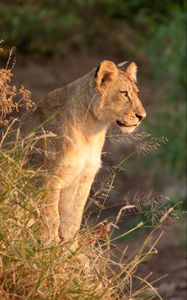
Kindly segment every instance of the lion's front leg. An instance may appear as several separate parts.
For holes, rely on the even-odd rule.
[[[78,183],[74,187],[70,187],[66,189],[62,189],[60,195],[59,207],[60,219],[60,224],[59,233],[61,238],[65,240],[72,239],[80,228],[83,212],[90,190],[92,182],[93,182],[94,176],[86,177],[87,176],[82,176]]]
[[[59,225],[59,213],[58,209],[59,203],[59,199],[61,187],[61,182],[57,176],[53,176],[51,179],[44,183],[44,187],[46,188],[46,194],[45,192],[44,202],[42,206],[41,212],[43,223],[43,234],[42,239],[43,239],[45,243],[50,243],[54,241],[58,241],[59,239],[58,233]]]

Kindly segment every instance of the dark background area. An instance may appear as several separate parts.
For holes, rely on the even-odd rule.
[[[134,0],[130,1],[120,0],[76,0],[72,1],[64,0],[53,0],[40,1],[34,0],[22,1],[0,1],[0,36],[5,42],[5,50],[2,54],[6,60],[9,47],[16,46],[16,55],[17,61],[14,71],[14,80],[17,85],[22,84],[32,92],[33,100],[37,101],[42,95],[56,88],[60,87],[81,76],[97,65],[103,59],[111,59],[117,63],[123,61],[135,61],[138,66],[138,84],[140,91],[140,96],[147,112],[147,117],[138,132],[147,131],[153,136],[158,137],[165,136],[170,140],[157,151],[149,155],[134,156],[126,162],[123,169],[117,174],[114,184],[114,188],[109,195],[108,203],[116,204],[115,208],[106,211],[106,215],[113,215],[118,209],[118,204],[124,205],[127,193],[133,198],[137,192],[142,193],[142,199],[150,192],[158,192],[168,197],[172,203],[182,203],[177,207],[177,212],[182,213],[186,208],[186,109],[186,20],[185,1],[178,1],[170,0],[162,1]],[[185,241],[184,215],[165,235],[160,244],[160,252],[154,260],[144,267],[160,275],[168,272],[169,277],[160,283],[160,289],[164,299],[185,299],[184,282],[185,278],[185,259],[184,255]],[[104,164],[100,176],[105,173],[108,166],[114,166],[126,157],[133,151],[137,143],[120,143],[116,141],[112,142],[108,138],[104,151],[108,153],[103,156]]]

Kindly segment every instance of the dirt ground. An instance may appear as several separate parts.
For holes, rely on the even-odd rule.
[[[33,100],[38,100],[44,94],[54,89],[62,86],[84,74],[92,68],[98,65],[101,59],[103,59],[102,55],[91,55],[85,52],[83,53],[78,52],[65,57],[62,57],[55,60],[50,58],[46,59],[38,59],[33,61],[32,58],[24,58],[18,55],[16,66],[14,71],[15,75],[15,83],[18,85],[22,84],[32,92]],[[143,264],[141,271],[144,276],[150,272],[153,272],[153,278],[157,278],[167,274],[167,277],[159,281],[154,285],[158,288],[163,299],[168,300],[186,300],[186,261],[184,247],[184,238],[181,236],[185,234],[184,224],[185,222],[183,218],[182,225],[178,223],[173,227],[165,232],[164,235],[158,245],[158,254],[154,256],[151,260]],[[155,188],[152,175],[155,171],[150,169],[142,175],[138,157],[135,162],[129,167],[123,177],[118,180],[116,190],[118,194],[119,202],[123,201],[123,194],[129,191],[149,191]],[[144,79],[142,80],[141,93],[141,97],[146,108],[147,112],[151,114],[152,101],[155,99],[149,96],[155,94],[155,88],[150,76],[144,74]],[[106,164],[112,164],[124,156],[126,150],[124,146],[106,143],[105,151],[111,153],[106,160]],[[104,58],[112,59],[119,63],[119,58],[111,55]],[[120,244],[119,247],[124,248],[125,244]],[[141,69],[138,76],[142,77]]]
[[[184,252],[184,244],[182,244],[181,237],[182,233],[179,224],[176,224],[175,226],[165,231],[163,235],[156,246],[157,253],[152,256],[149,260],[141,264],[137,269],[136,274],[141,278],[146,278],[149,273],[148,282],[153,283],[153,287],[156,288],[159,293],[164,300],[186,300],[186,260]],[[129,249],[128,249],[131,254],[138,249],[142,244],[141,239],[137,237],[137,241],[130,241],[129,244]],[[124,248],[125,244],[118,244],[118,247],[122,249]]]

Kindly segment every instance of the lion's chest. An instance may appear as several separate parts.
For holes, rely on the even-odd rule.
[[[101,165],[101,152],[102,148],[100,144],[98,139],[96,139],[86,144],[85,143],[83,144],[80,143],[77,148],[76,157],[75,168],[77,168],[77,173],[86,176],[94,176],[96,172],[97,172]]]
[[[81,156],[83,160],[83,168],[82,173],[84,173],[86,175],[95,175],[96,171],[97,172],[101,165],[101,151],[102,149],[98,143],[97,139],[95,142],[94,142],[90,145],[84,148],[82,155],[83,154],[82,156]],[[84,155],[84,159],[83,157]]]
[[[65,179],[66,177],[66,183],[68,182],[67,181],[72,184],[74,182],[76,183],[77,181],[82,180],[92,180],[99,169],[101,165],[101,153],[104,141],[104,138],[95,137],[94,139],[86,143],[80,139],[81,140],[77,140],[77,142],[75,146],[72,150],[70,154],[66,156],[66,158],[63,164],[61,177]]]

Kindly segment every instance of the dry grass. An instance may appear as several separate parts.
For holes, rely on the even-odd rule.
[[[43,188],[38,188],[34,183],[39,177],[38,173],[28,168],[27,163],[27,157],[32,145],[32,139],[27,139],[24,143],[20,139],[18,131],[13,145],[5,150],[3,146],[12,129],[14,121],[7,118],[12,111],[20,106],[14,101],[18,92],[28,108],[32,105],[29,92],[22,87],[19,89],[9,84],[12,77],[12,70],[9,66],[12,54],[12,50],[6,68],[0,70],[0,97],[1,123],[8,126],[4,131],[0,143],[0,217],[0,299],[58,299],[62,300],[69,299],[92,300],[96,299],[109,300],[121,299],[125,300],[162,299],[149,279],[149,275],[144,278],[139,278],[136,274],[138,266],[157,252],[156,245],[162,235],[161,224],[168,216],[166,212],[161,216],[154,228],[150,231],[141,247],[136,252],[133,257],[125,259],[126,247],[117,263],[112,259],[113,245],[116,239],[121,238],[128,234],[145,225],[142,221],[134,228],[114,238],[112,234],[123,212],[135,206],[124,207],[113,222],[105,222],[92,226],[85,226],[76,238],[79,246],[76,251],[71,251],[71,246],[74,241],[64,242],[58,245],[46,246],[42,244],[40,232],[42,225],[40,215],[40,209],[44,192]],[[107,188],[111,189],[111,183]],[[134,282],[140,282],[134,286]]]
[[[112,252],[111,248],[115,240],[111,236],[111,232],[115,224],[115,220],[112,224],[107,222],[84,228],[77,237],[79,246],[76,251],[70,251],[73,241],[47,247],[42,244],[40,236],[41,221],[40,216],[41,201],[43,196],[44,191],[36,189],[32,182],[37,175],[31,170],[23,168],[26,162],[26,154],[28,150],[22,149],[18,145],[14,148],[0,154],[1,178],[1,198],[0,237],[1,241],[0,246],[0,272],[1,296],[4,299],[145,299],[138,296],[150,292],[150,283],[142,282],[140,290],[132,289],[132,282],[135,277],[137,266],[142,262],[146,260],[156,252],[155,246],[156,242],[151,241],[151,234],[146,239],[142,247],[131,260],[126,261],[122,259],[119,264],[111,259]],[[145,226],[142,221],[137,227]],[[130,232],[124,232],[120,238]],[[152,294],[158,293],[152,289]],[[116,221],[119,221],[119,216]]]

